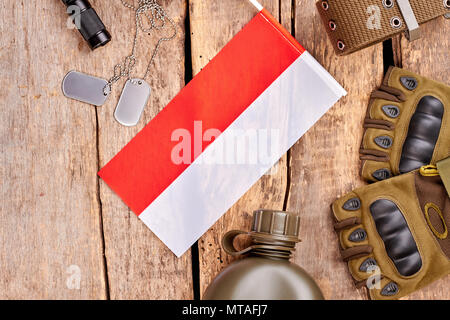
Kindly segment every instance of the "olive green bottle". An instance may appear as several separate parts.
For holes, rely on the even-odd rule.
[[[223,237],[222,246],[227,253],[233,256],[247,255],[247,257],[231,264],[219,274],[207,289],[203,297],[204,300],[324,300],[323,294],[313,279],[299,266],[289,261],[295,249],[296,244],[299,240],[299,217],[294,214],[280,211],[266,210],[259,210],[254,212],[252,231],[248,233],[241,231],[230,231]],[[236,250],[233,243],[235,238],[241,235],[247,235],[251,237],[252,243],[248,248],[240,251]]]

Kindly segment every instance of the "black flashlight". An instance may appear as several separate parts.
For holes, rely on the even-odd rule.
[[[108,43],[111,39],[111,35],[107,30],[100,18],[87,0],[62,0],[68,9],[67,11],[71,16],[75,25],[89,45],[92,50],[93,50]]]

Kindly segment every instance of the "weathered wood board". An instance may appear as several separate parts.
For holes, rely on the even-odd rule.
[[[105,246],[105,256],[107,267],[110,295],[112,299],[193,299],[191,259],[190,251],[179,259],[154,235],[105,183],[101,180],[100,189],[101,212],[103,219]],[[151,97],[138,126],[130,128],[123,127],[115,121],[113,113],[124,84],[124,78],[114,86],[114,91],[107,104],[98,110],[99,158],[100,166],[104,166],[116,154],[184,87],[185,71],[185,54],[184,47],[185,37],[184,26],[186,15],[186,0],[166,0],[161,3],[178,27],[176,40],[162,44],[160,52],[153,65],[148,81],[152,89]],[[97,69],[98,74],[107,78],[111,76],[113,67],[131,52],[135,25],[134,11],[125,9],[117,0],[112,7],[109,2],[98,1],[97,7],[104,13],[103,17],[111,28],[111,33],[119,39],[110,43],[107,56],[103,58],[101,69]],[[138,61],[135,68],[137,77],[142,77],[152,54],[156,43],[160,37],[168,35],[172,32],[170,28],[166,31],[152,32],[151,36],[141,34],[137,51]]]
[[[2,71],[0,95],[2,102],[2,185],[0,262],[2,268],[0,280],[0,298],[56,298],[79,299],[134,298],[147,299],[192,298],[192,285],[189,253],[178,261],[165,247],[126,207],[105,185],[100,184],[96,174],[99,168],[124,146],[184,85],[184,23],[186,8],[186,1],[165,1],[164,5],[174,17],[179,29],[177,38],[170,47],[165,48],[152,74],[151,84],[156,93],[138,128],[126,129],[115,123],[112,114],[123,84],[119,82],[105,107],[98,108],[66,99],[61,92],[61,81],[66,72],[73,69],[107,78],[111,76],[113,66],[130,52],[134,27],[134,15],[118,2],[91,1],[115,40],[106,47],[91,52],[76,30],[69,30],[64,5],[59,1],[41,1],[38,11],[32,2],[7,1],[1,4],[1,55]],[[136,68],[143,68],[151,46],[144,43],[140,50],[145,58]],[[171,286],[175,277],[179,285]],[[79,274],[80,284],[76,282]]]
[[[97,168],[96,123],[95,109],[91,106],[73,103],[62,96],[61,82],[65,74],[72,69],[96,70],[101,63],[101,53],[96,53],[88,59],[85,50],[80,54],[79,38],[67,26],[64,5],[59,1],[50,0],[40,1],[38,6],[32,1],[8,1],[0,3],[0,92],[1,110],[0,133],[1,156],[0,177],[1,182],[0,227],[0,299],[106,299],[105,272],[102,254],[101,228],[96,174]]]
[[[200,291],[202,295],[209,284],[219,271],[233,260],[225,254],[221,247],[221,238],[225,232],[238,228],[246,230],[250,227],[252,211],[261,207],[273,208],[281,210],[283,208],[284,196],[286,189],[286,157],[284,157],[274,168],[257,183],[199,240]],[[257,12],[251,4],[246,1],[237,0],[217,1],[191,0],[190,5],[192,56],[193,74],[198,73],[233,37],[247,23],[254,17]],[[279,1],[267,0],[261,3],[276,16],[280,12]]]
[[[337,57],[324,29],[315,5],[315,1],[297,0],[295,14],[295,37],[337,80],[348,91],[348,95],[331,109],[291,150],[290,169],[290,183],[286,210],[296,212],[301,216],[301,229],[300,234],[302,241],[298,246],[294,261],[303,267],[317,280],[327,299],[355,299],[366,298],[365,292],[356,290],[344,263],[340,259],[337,238],[333,230],[330,205],[334,200],[362,184],[359,175],[359,148],[363,133],[362,124],[370,94],[382,81],[383,69],[382,44],[345,57]]]

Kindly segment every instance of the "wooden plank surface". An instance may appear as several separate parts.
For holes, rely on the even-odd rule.
[[[276,166],[257,183],[198,241],[199,253],[200,277],[200,293],[203,294],[212,279],[226,266],[233,261],[221,248],[221,238],[225,232],[238,228],[244,230],[249,230],[253,210],[263,207],[278,209],[283,209],[284,196],[286,189],[286,158],[284,156]],[[198,73],[233,37],[247,23],[254,17],[257,12],[248,1],[234,0],[221,1],[207,0],[190,0],[191,41],[192,49],[192,62],[194,74]],[[278,16],[280,9],[278,0],[267,0],[261,2],[268,10]]]
[[[394,46],[397,53],[401,58],[402,67],[406,69],[437,81],[440,81],[450,85],[450,71],[449,56],[450,38],[449,40],[450,26],[449,21],[442,17],[421,26],[421,39],[415,41],[411,43],[406,38],[402,36],[401,45]],[[410,295],[408,299],[450,299],[450,276],[447,276],[445,279],[438,281],[423,289]]]
[[[327,36],[315,6],[315,1],[305,0],[296,0],[295,35],[297,39],[336,79],[348,91],[348,95],[331,109],[291,150],[290,169],[290,182],[287,205],[287,210],[299,213],[301,220],[300,234],[302,241],[298,246],[294,261],[303,267],[317,280],[327,299],[356,299],[367,298],[364,290],[356,290],[349,274],[339,255],[337,238],[333,230],[330,205],[335,199],[362,185],[359,175],[360,160],[358,154],[363,132],[362,123],[366,111],[370,93],[380,84],[383,76],[382,44],[345,57],[337,57]]]
[[[193,299],[191,259],[190,251],[179,259],[152,233],[102,180],[100,186],[101,211],[103,218],[105,245],[106,249],[105,253],[111,299]],[[129,142],[183,87],[185,75],[184,70],[185,60],[184,43],[185,39],[184,22],[186,15],[186,0],[165,0],[160,3],[178,26],[178,34],[175,40],[163,44],[160,53],[155,61],[148,81],[152,89],[151,97],[138,126],[130,128],[123,127],[114,120],[113,113],[124,84],[125,78],[116,84],[107,104],[98,109],[99,149],[100,166],[103,166]],[[118,39],[109,44],[108,53],[103,59],[101,68],[96,70],[97,74],[107,78],[111,76],[113,66],[131,53],[135,22],[134,11],[127,10],[117,0],[112,5],[106,1],[97,1],[98,8],[103,12],[104,20],[111,28],[111,33]],[[169,28],[167,31],[153,32],[151,36],[141,35],[137,53],[138,59],[135,76],[142,77],[158,39],[173,32]]]
[[[1,182],[0,223],[0,298],[15,299],[104,299],[107,294],[104,280],[105,274],[102,255],[101,228],[97,195],[97,177],[96,122],[95,109],[91,106],[74,103],[62,97],[61,82],[66,72],[72,69],[96,70],[101,64],[101,51],[87,58],[87,51],[73,30],[68,30],[64,5],[60,1],[48,0],[40,1],[38,8],[33,1],[19,1],[7,0],[0,3],[0,93],[1,109],[0,133],[1,155],[0,178]]]

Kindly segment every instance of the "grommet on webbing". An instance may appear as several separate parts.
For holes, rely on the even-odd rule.
[[[450,9],[450,0],[443,0],[444,2],[444,6],[446,9]]]
[[[443,3],[445,8],[450,10],[450,0],[443,0]],[[447,19],[450,19],[450,12],[449,12],[445,14],[444,13],[444,17]]]
[[[394,5],[394,0],[383,0],[382,2],[384,7],[388,9],[392,8]]]
[[[406,25],[408,29],[406,32],[406,36],[409,41],[413,41],[419,39],[420,37],[420,28],[413,10],[409,1],[410,0],[397,0],[397,3],[401,13],[405,21]]]
[[[336,23],[332,20],[329,21],[329,26],[332,31],[335,31],[337,27]]]
[[[390,23],[393,28],[398,29],[402,26],[402,23],[399,17],[395,16],[391,18]]]

